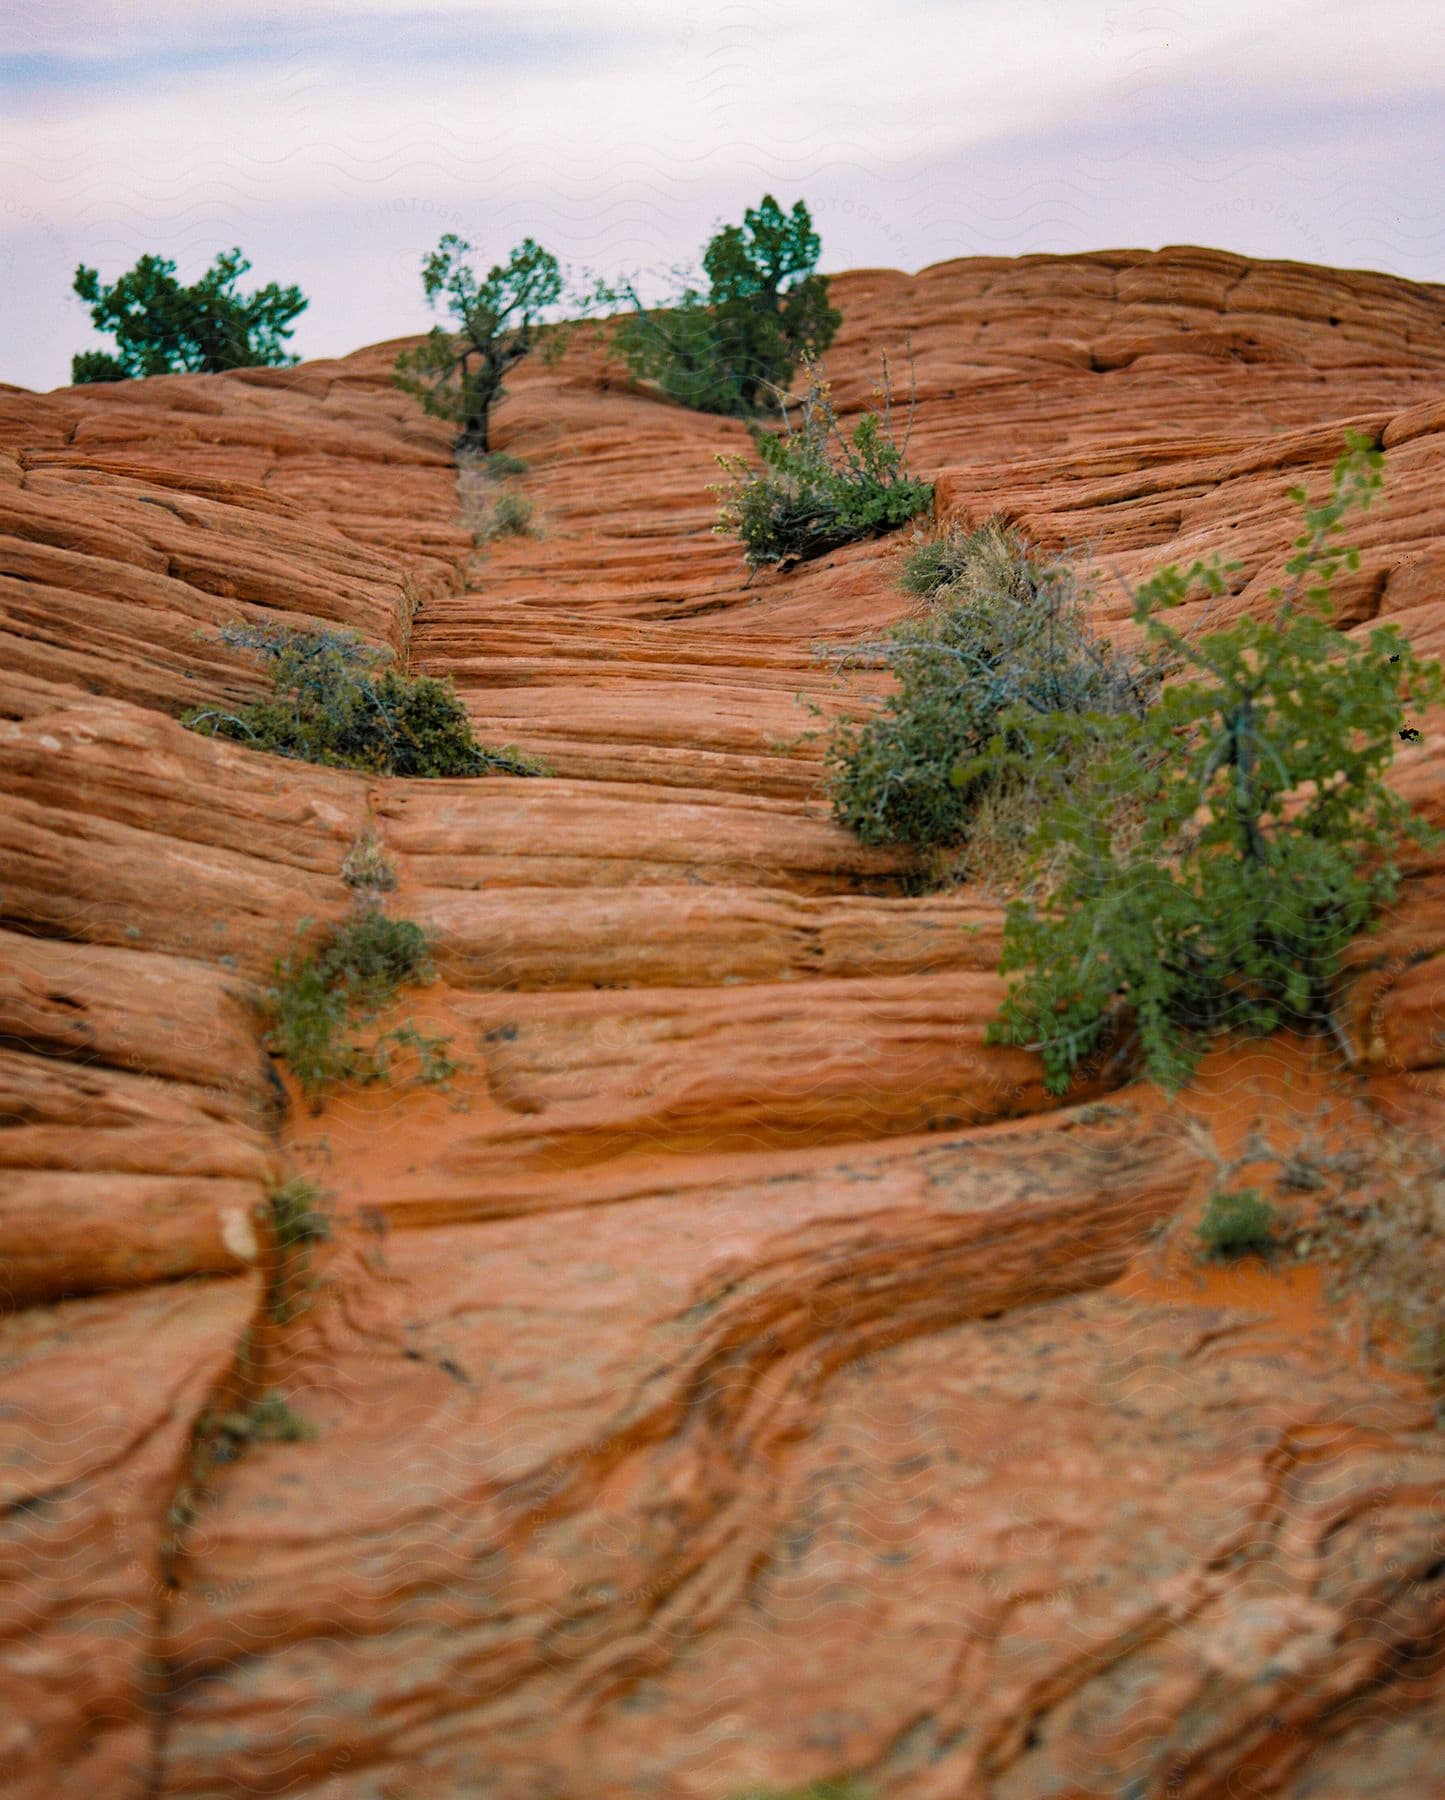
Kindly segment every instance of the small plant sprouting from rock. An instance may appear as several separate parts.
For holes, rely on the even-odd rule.
[[[198,1424],[197,1435],[215,1463],[235,1462],[249,1444],[259,1442],[279,1442],[292,1443],[315,1440],[316,1428],[293,1410],[283,1395],[275,1390],[267,1390],[246,1406],[206,1415]]]
[[[272,1188],[265,1204],[266,1223],[269,1228],[272,1253],[268,1263],[267,1310],[277,1323],[287,1324],[307,1309],[314,1284],[310,1263],[312,1248],[331,1237],[330,1219],[318,1189],[304,1178],[295,1177]]]
[[[406,1023],[366,1043],[359,1029],[382,1012],[405,984],[429,982],[434,976],[424,932],[414,922],[392,919],[372,904],[344,924],[334,927],[319,949],[295,951],[277,967],[276,985],[268,993],[271,1027],[268,1041],[286,1060],[305,1093],[315,1101],[328,1088],[344,1082],[373,1083],[391,1078],[391,1049],[410,1048],[420,1056],[422,1081],[442,1083],[463,1066],[447,1056],[445,1038],[430,1037]]]
[[[463,704],[449,681],[401,673],[387,652],[367,646],[354,634],[231,626],[221,630],[221,642],[258,653],[269,666],[273,697],[231,712],[215,707],[193,708],[181,716],[183,725],[208,735],[221,736],[295,760],[406,777],[435,778],[542,774],[544,766],[514,748],[490,749],[478,743]]]
[[[770,564],[787,567],[842,546],[892,531],[932,504],[933,484],[910,477],[905,466],[909,429],[899,443],[894,432],[891,382],[885,357],[882,386],[883,414],[866,413],[845,435],[816,362],[805,362],[808,383],[796,429],[787,421],[784,433],[758,433],[759,468],[738,454],[717,459],[732,481],[718,486],[720,509],[716,531],[739,537],[750,569]]]
[[[377,895],[393,891],[397,887],[398,877],[395,867],[373,835],[368,832],[352,846],[342,864],[340,873],[344,883],[360,895]]]
[[[1279,1247],[1276,1233],[1277,1209],[1253,1187],[1233,1192],[1215,1190],[1210,1196],[1198,1228],[1198,1236],[1205,1256],[1217,1260],[1234,1260],[1246,1255],[1268,1256]]]
[[[499,479],[508,476],[518,476],[528,472],[530,465],[525,459],[506,451],[497,450],[486,453],[483,459],[487,471],[494,477]]]
[[[1040,1050],[1049,1091],[1066,1092],[1076,1067],[1109,1037],[1140,1047],[1148,1076],[1170,1092],[1189,1079],[1208,1036],[1232,1029],[1263,1036],[1283,1025],[1314,1031],[1332,1020],[1334,982],[1343,948],[1397,890],[1399,841],[1433,843],[1439,836],[1383,779],[1399,737],[1403,697],[1428,705],[1445,691],[1439,664],[1419,661],[1394,626],[1349,638],[1327,623],[1333,575],[1359,560],[1330,542],[1351,505],[1367,506],[1380,483],[1381,456],[1366,439],[1350,434],[1327,500],[1316,506],[1294,488],[1305,521],[1271,620],[1247,618],[1191,641],[1160,617],[1198,587],[1221,595],[1227,571],[1218,561],[1166,569],[1136,592],[1135,617],[1149,640],[1193,678],[1172,683],[1144,716],[1030,719],[1021,706],[1003,714],[991,745],[955,774],[961,784],[1035,767],[1040,745],[1088,745],[1084,784],[1054,793],[1034,830],[1035,857],[1058,857],[1063,870],[1045,898],[1015,900],[1007,912],[1002,971],[1019,975],[987,1039]],[[1118,831],[1120,796],[1132,806],[1130,835]]]

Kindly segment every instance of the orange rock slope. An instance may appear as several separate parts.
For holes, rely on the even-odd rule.
[[[1416,855],[1396,909],[1353,953],[1348,1068],[1329,1043],[1220,1049],[1174,1109],[1144,1087],[1047,1099],[1033,1057],[982,1045],[998,997],[999,907],[974,892],[911,897],[904,865],[830,823],[802,696],[830,712],[844,694],[816,653],[899,617],[896,539],[748,583],[735,546],[711,533],[716,453],[747,447],[743,426],[666,406],[579,349],[557,369],[524,365],[496,421],[545,529],[473,558],[444,434],[389,386],[394,344],[295,369],[0,396],[0,1209],[3,1531],[0,1763],[7,1795],[709,1800],[850,1775],[875,1799],[1439,1794],[1445,1443],[1419,1384],[1360,1356],[1312,1272],[1203,1277],[1147,1248],[1154,1226],[1193,1219],[1211,1172],[1177,1129],[1193,1113],[1230,1149],[1254,1114],[1283,1142],[1307,1113],[1437,1119],[1445,1050],[1445,862]],[[915,351],[919,405],[910,458],[947,517],[999,512],[1095,563],[1103,614],[1122,618],[1130,577],[1217,548],[1241,564],[1229,610],[1260,605],[1294,528],[1286,487],[1322,484],[1348,424],[1374,431],[1389,453],[1385,501],[1354,525],[1364,560],[1339,593],[1346,627],[1388,617],[1425,653],[1445,652],[1445,288],[1191,249],[965,261],[837,278],[845,324],[828,363],[844,411],[869,405],[880,352]],[[552,778],[411,783],[300,766],[181,729],[187,705],[259,693],[257,669],[214,639],[230,621],[345,625],[458,682],[485,738],[541,753]],[[339,1095],[314,1116],[264,1052],[261,996],[275,957],[351,905],[341,862],[370,829],[400,870],[393,908],[433,932],[441,981],[406,997],[397,1016],[439,1023],[466,1064],[448,1092],[402,1084]],[[334,1218],[309,1308],[276,1322],[276,1256],[256,1213],[271,1182],[299,1170],[323,1186]],[[216,1445],[204,1421],[274,1388],[313,1435]],[[1394,774],[1425,812],[1445,816],[1438,719]]]

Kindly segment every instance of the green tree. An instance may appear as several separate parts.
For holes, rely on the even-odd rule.
[[[1341,950],[1398,888],[1397,848],[1402,836],[1427,844],[1440,836],[1384,783],[1384,775],[1402,735],[1402,700],[1429,705],[1445,692],[1439,664],[1420,662],[1394,626],[1348,638],[1328,624],[1331,584],[1340,567],[1356,568],[1359,554],[1331,544],[1350,506],[1367,506],[1381,483],[1382,457],[1366,437],[1350,433],[1326,502],[1312,506],[1302,487],[1290,490],[1305,518],[1270,620],[1245,619],[1191,641],[1160,617],[1199,587],[1222,594],[1228,569],[1216,560],[1165,569],[1136,591],[1134,615],[1146,634],[1185,670],[1144,718],[1005,715],[990,747],[954,773],[964,785],[985,769],[1025,766],[1053,741],[1088,737],[1090,784],[1061,790],[1045,810],[1034,841],[1041,859],[1062,848],[1065,872],[1046,901],[1016,901],[1007,912],[1002,970],[1021,974],[990,1032],[990,1039],[1041,1051],[1049,1090],[1063,1093],[1079,1063],[1131,1017],[1149,1076],[1171,1091],[1190,1077],[1207,1034],[1230,1029],[1264,1035],[1284,1024],[1306,1030],[1329,1022]],[[1125,843],[1111,827],[1120,793],[1137,801],[1138,826]],[[1032,740],[1022,751],[1006,728]]]
[[[536,347],[542,313],[561,298],[564,283],[556,259],[529,237],[512,250],[509,260],[479,277],[468,261],[473,246],[449,232],[423,262],[423,284],[428,302],[434,307],[444,302],[457,326],[453,333],[437,325],[420,345],[397,356],[393,379],[400,388],[418,397],[429,414],[458,424],[457,448],[488,452],[490,411],[505,391],[503,384],[507,371]]]
[[[724,226],[708,243],[701,258],[708,288],[686,285],[678,295],[659,307],[645,307],[630,282],[614,289],[599,288],[599,298],[632,307],[616,328],[615,344],[636,375],[658,381],[669,395],[699,410],[731,414],[754,412],[787,384],[801,360],[821,354],[833,340],[842,315],[828,304],[828,279],[815,271],[821,244],[803,200],[786,213],[771,194],[758,207],[746,209],[742,225]]]
[[[236,291],[236,282],[252,267],[238,248],[219,254],[210,269],[189,288],[177,282],[174,261],[147,254],[110,286],[102,286],[97,270],[79,265],[74,278],[74,293],[90,304],[92,324],[115,337],[117,352],[79,352],[72,360],[73,384],[129,379],[178,372],[214,373],[247,366],[285,366],[298,360],[282,347],[292,333],[292,322],[309,304],[299,289],[271,283],[247,296]]]

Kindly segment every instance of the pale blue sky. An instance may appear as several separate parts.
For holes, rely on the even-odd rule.
[[[203,14],[197,0],[16,0],[0,18],[0,381],[44,388],[66,381],[72,351],[100,344],[69,281],[82,259],[112,278],[147,250],[173,257],[187,279],[235,243],[255,264],[248,281],[298,282],[311,299],[293,343],[305,355],[333,354],[428,326],[418,263],[443,230],[458,230],[493,260],[530,233],[579,270],[659,272],[695,256],[712,229],[770,191],[809,202],[824,242],[824,267],[918,267],[953,256],[1191,242],[1445,281],[1445,10],[1437,0],[834,0],[590,0],[521,6],[491,0],[214,0]]]

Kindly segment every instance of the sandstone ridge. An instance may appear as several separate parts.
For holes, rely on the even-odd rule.
[[[968,890],[916,897],[900,858],[861,847],[828,819],[804,697],[828,714],[847,698],[817,652],[901,617],[896,539],[748,582],[735,546],[711,533],[716,454],[748,446],[741,424],[687,413],[629,385],[582,344],[558,368],[522,365],[496,421],[545,529],[474,556],[445,434],[388,384],[394,343],[326,363],[38,393],[0,389],[0,1438],[4,1451],[0,1770],[11,1795],[714,1800],[851,1773],[875,1799],[1432,1795],[1441,1763],[1445,1444],[1422,1385],[1356,1354],[1308,1272],[1206,1279],[1150,1259],[1150,1230],[1193,1217],[1208,1178],[1153,1094],[1104,1072],[1060,1104],[1029,1054],[983,1046],[998,999],[999,906]],[[844,414],[869,406],[881,350],[917,371],[911,464],[936,482],[940,519],[998,513],[1095,568],[1102,616],[1123,619],[1127,583],[1161,562],[1221,549],[1240,565],[1224,614],[1260,607],[1294,528],[1287,486],[1322,483],[1351,425],[1387,449],[1386,496],[1352,531],[1363,560],[1339,590],[1344,629],[1397,621],[1422,654],[1445,654],[1445,288],[1183,247],[843,274],[832,391]],[[483,736],[545,757],[547,780],[389,781],[284,762],[180,727],[187,706],[259,694],[257,669],[215,637],[231,621],[343,626],[458,684]],[[1334,1044],[1222,1047],[1184,1103],[1230,1147],[1253,1116],[1440,1119],[1445,1077],[1445,860],[1418,854],[1390,917],[1353,951],[1344,1064]],[[465,1066],[448,1093],[403,1086],[341,1094],[313,1117],[263,1048],[262,994],[277,955],[351,906],[341,863],[370,830],[399,869],[394,907],[433,933],[440,979],[402,1009],[449,1032]],[[276,1252],[256,1222],[270,1182],[299,1169],[322,1184],[335,1214],[311,1307],[279,1325],[265,1307]],[[202,1419],[277,1389],[314,1433],[202,1464]],[[1445,720],[1428,718],[1392,779],[1445,824]]]

